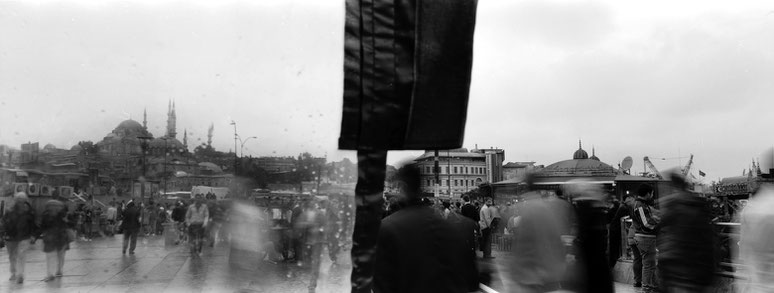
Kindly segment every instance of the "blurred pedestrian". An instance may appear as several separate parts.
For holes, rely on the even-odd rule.
[[[305,241],[304,239],[306,232],[302,225],[304,210],[301,203],[297,202],[294,206],[291,211],[291,225],[292,229],[291,238],[291,244],[293,251],[293,257],[295,261],[300,262],[304,260],[304,255],[303,251]]]
[[[633,224],[628,227],[627,233],[627,244],[632,255],[632,266],[633,276],[634,282],[633,287],[638,288],[642,288],[642,272],[643,274],[642,256],[637,245],[635,238],[635,234],[636,230]],[[632,207],[634,201],[632,198]],[[627,218],[631,219],[629,215]]]
[[[140,212],[141,226],[141,230],[143,235],[146,236],[150,234],[150,213],[149,206],[148,206],[143,203],[139,205]]]
[[[204,204],[204,200],[202,195],[197,195],[194,204],[190,205],[186,213],[185,220],[188,227],[189,235],[189,240],[192,244],[191,249],[191,253],[201,255],[204,238],[204,230],[209,221],[209,211],[206,204]]]
[[[320,204],[309,202],[304,212],[303,219],[301,223],[302,227],[306,230],[305,245],[305,259],[309,260],[310,272],[310,280],[309,285],[310,292],[314,292],[317,285],[317,280],[320,270],[322,248],[326,241],[326,218],[324,212],[321,208]]]
[[[613,269],[621,255],[622,241],[622,227],[621,223],[622,219],[629,216],[632,204],[634,200],[632,195],[626,194],[623,197],[623,201],[613,213],[609,223],[609,237],[608,241],[609,253],[609,267]],[[634,282],[641,282],[641,280],[637,280]]]
[[[632,219],[635,232],[635,241],[642,258],[643,270],[642,268],[643,286],[645,292],[654,292],[659,291],[657,283],[656,272],[656,240],[660,218],[657,211],[653,205],[653,198],[654,192],[652,187],[647,184],[641,184],[638,188],[636,201],[630,215]]]
[[[741,225],[739,248],[739,258],[746,267],[746,282],[740,280],[738,291],[743,293],[752,292],[774,292],[774,254],[774,207],[774,185],[765,182],[753,195],[745,206],[740,215]],[[774,177],[774,149],[768,149],[760,156],[760,162],[762,173],[762,177],[770,179]]]
[[[141,211],[134,201],[129,201],[123,213],[124,217],[121,224],[121,230],[123,230],[124,238],[123,236],[122,254],[126,254],[128,247],[129,249],[129,254],[134,254],[138,234],[141,227]]]
[[[147,213],[148,223],[147,230],[146,234],[152,235],[156,235],[157,229],[158,207],[154,204],[156,203],[150,203],[148,207],[147,208]]]
[[[519,209],[520,219],[515,229],[511,254],[504,263],[509,272],[502,279],[506,292],[540,293],[561,289],[561,282],[566,270],[566,252],[565,245],[562,240],[562,233],[568,224],[563,222],[568,216],[558,214],[569,213],[570,209],[556,209],[556,205],[542,199],[542,195],[534,189],[534,175],[528,175],[525,180],[529,192],[522,195],[523,200]]]
[[[171,215],[171,219],[175,222],[178,234],[178,238],[175,242],[175,245],[183,241],[187,237],[187,233],[185,231],[185,219],[186,209],[182,201],[178,201],[175,206],[173,210]]]
[[[44,246],[43,250],[46,255],[47,271],[47,276],[44,281],[50,281],[57,277],[62,277],[66,250],[68,250],[70,240],[75,240],[69,238],[68,226],[66,218],[67,212],[65,205],[61,201],[55,200],[49,200],[46,204],[43,212],[41,224],[42,236]]]
[[[660,204],[662,215],[658,237],[658,267],[663,287],[667,293],[704,293],[713,283],[716,271],[715,263],[716,245],[714,228],[712,222],[712,214],[708,201],[696,194],[688,191],[689,186],[682,174],[675,172],[663,173],[677,192],[668,195],[660,199]]]
[[[607,225],[608,221],[607,214],[607,196],[599,185],[583,181],[574,180],[567,186],[568,192],[572,197],[576,206],[577,232],[577,241],[579,248],[575,272],[578,282],[574,291],[584,293],[614,293],[613,282],[606,251],[607,237]]]
[[[421,189],[420,171],[415,167],[409,165],[399,169],[397,176],[401,186],[401,200],[406,207],[383,219],[379,230],[375,257],[374,292],[378,293],[407,292],[472,292],[478,290],[478,275],[474,245],[474,231],[476,223],[464,217],[454,217],[458,222],[446,220],[430,207],[423,204],[420,199]]]
[[[325,231],[326,242],[330,259],[335,264],[337,263],[338,255],[340,248],[340,238],[343,237],[341,229],[341,221],[339,214],[340,209],[335,202],[328,202],[325,206],[326,224]]]
[[[20,284],[24,282],[24,277],[26,261],[26,255],[30,245],[35,243],[37,232],[37,227],[35,223],[35,214],[28,200],[26,193],[21,192],[14,195],[14,202],[10,211],[5,214],[3,219],[5,234],[4,235],[9,257],[11,275],[10,280]]]
[[[442,214],[441,214],[444,219],[448,219],[450,214],[452,213],[451,207],[451,203],[447,201],[444,201],[442,204],[443,208],[442,210]]]
[[[94,220],[93,215],[94,215],[92,207],[89,205],[84,205],[83,214],[83,223],[82,223],[84,238],[85,241],[92,241],[93,233],[93,223],[92,221]]]
[[[115,226],[117,222],[117,218],[118,214],[116,206],[117,204],[114,200],[110,205],[107,210],[106,215],[107,225],[107,229],[110,236],[113,236],[115,232]]]

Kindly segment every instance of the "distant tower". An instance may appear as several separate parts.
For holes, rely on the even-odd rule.
[[[175,138],[176,136],[176,118],[175,107],[174,102],[170,101],[168,112],[167,128],[167,132],[166,136],[168,137]]]
[[[146,131],[147,129],[147,108],[144,109],[143,122],[143,126]]]
[[[211,123],[211,125],[208,130],[208,139],[207,143],[208,147],[211,147],[212,140],[214,128],[214,123]]]
[[[186,149],[188,148],[187,141],[187,131],[185,128],[184,131],[183,144]]]

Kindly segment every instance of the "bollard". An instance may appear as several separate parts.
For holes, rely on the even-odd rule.
[[[164,240],[165,246],[174,246],[176,241],[178,237],[174,222],[168,222],[162,224],[163,226],[163,230]]]

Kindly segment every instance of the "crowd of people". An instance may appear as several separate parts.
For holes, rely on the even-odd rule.
[[[222,227],[228,219],[227,207],[217,203],[214,199],[205,201],[203,196],[197,196],[189,206],[183,200],[173,203],[138,203],[133,200],[117,202],[114,198],[106,207],[83,203],[75,205],[60,199],[53,199],[46,202],[40,214],[36,211],[25,193],[21,192],[14,195],[12,203],[4,212],[0,224],[0,244],[7,246],[10,261],[11,281],[23,284],[25,276],[26,253],[39,240],[43,241],[43,250],[46,254],[47,275],[43,281],[50,281],[62,276],[66,252],[70,247],[71,243],[78,240],[86,242],[90,241],[95,237],[111,237],[117,234],[123,234],[122,254],[134,254],[138,235],[151,236],[164,234],[164,224],[169,223],[184,228],[178,231],[182,239],[194,239],[199,246],[192,245],[192,255],[201,255],[203,243],[213,247],[216,241],[226,239],[229,235]]]
[[[528,175],[527,181],[530,191],[520,196],[519,200],[495,205],[490,197],[472,201],[464,196],[461,202],[448,202],[421,197],[418,171],[412,173],[413,168],[405,167],[398,172],[403,184],[401,195],[386,202],[377,244],[374,286],[376,292],[474,292],[477,284],[493,277],[486,274],[496,274],[506,292],[549,292],[559,290],[575,292],[614,292],[612,273],[624,248],[633,256],[634,287],[642,287],[643,292],[708,292],[716,282],[718,258],[718,235],[713,224],[719,220],[712,199],[690,191],[685,178],[678,171],[665,174],[666,182],[673,191],[656,199],[654,186],[646,183],[639,186],[635,195],[624,195],[621,203],[600,186],[583,181],[573,181],[556,191],[536,190]],[[747,281],[736,281],[747,289],[739,292],[773,292],[771,232],[774,189],[764,185],[749,201],[758,208],[742,209],[740,217],[742,228],[739,252],[742,263],[749,266]],[[499,247],[507,252],[497,262],[503,265],[499,271],[489,271],[484,267],[492,256],[492,235],[507,239],[510,244]],[[438,245],[452,241],[465,247]],[[621,227],[626,220],[631,220],[632,225]]]

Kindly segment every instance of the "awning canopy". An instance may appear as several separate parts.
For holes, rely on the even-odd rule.
[[[586,177],[568,176],[566,177],[547,177],[541,178],[539,177],[535,179],[535,185],[557,185],[572,184],[574,180],[581,181],[586,183],[597,184],[613,184],[615,181],[615,177],[607,177],[609,176],[601,177]]]

